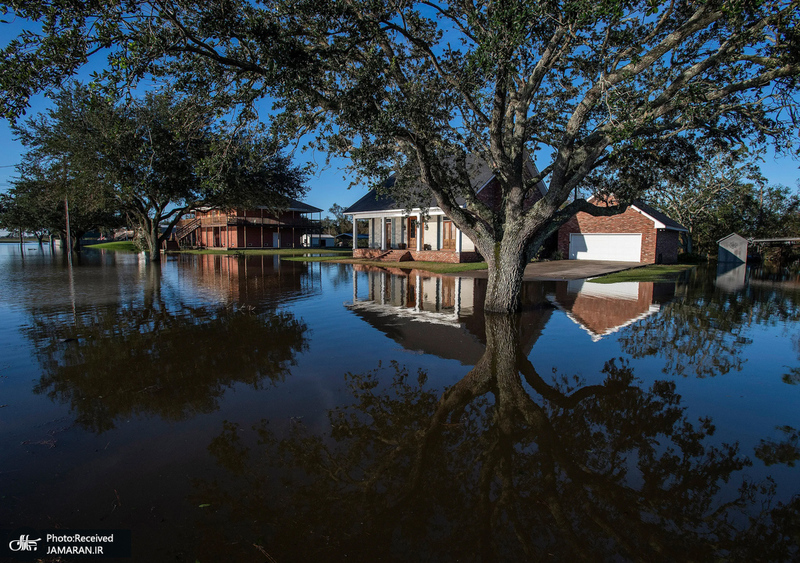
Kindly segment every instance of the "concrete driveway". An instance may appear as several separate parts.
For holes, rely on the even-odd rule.
[[[558,281],[591,278],[602,275],[636,268],[646,265],[645,263],[593,260],[560,260],[554,261],[532,263],[526,266],[523,280],[528,281]],[[484,269],[474,271],[466,271],[451,275],[463,277],[488,278],[488,272]]]

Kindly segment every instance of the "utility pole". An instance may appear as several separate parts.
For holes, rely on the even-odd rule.
[[[72,264],[72,252],[71,235],[70,222],[69,211],[68,196],[65,196],[65,207],[66,229],[66,240],[68,256],[68,260],[70,265]]]
[[[71,233],[69,211],[69,207],[67,191],[67,164],[65,158],[62,158],[62,180],[64,183],[65,199],[64,197],[65,205],[66,235],[66,239],[68,256],[68,262],[71,268],[72,262],[72,248]]]

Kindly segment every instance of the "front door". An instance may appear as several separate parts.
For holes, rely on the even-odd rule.
[[[417,250],[417,217],[410,217],[408,220],[408,248],[411,250]]]
[[[449,250],[456,250],[456,228],[450,219],[444,219],[442,222],[442,249]]]
[[[278,232],[274,232],[273,235],[273,242],[272,246],[276,248],[280,248],[280,233]]]

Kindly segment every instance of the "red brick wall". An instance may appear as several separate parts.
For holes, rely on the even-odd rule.
[[[680,245],[680,233],[676,231],[666,230],[659,230],[656,247],[656,261],[665,264],[673,264],[677,262]]]
[[[610,217],[597,217],[581,212],[561,226],[558,232],[558,249],[566,259],[569,254],[570,233],[642,233],[642,244],[640,261],[646,263],[656,263],[656,246],[657,232],[651,220],[632,208],[628,208],[623,214]]]
[[[501,199],[501,192],[499,182],[495,177],[477,194],[477,198],[490,207],[496,209],[499,207]],[[542,198],[541,192],[536,188],[534,188],[524,202],[524,208],[527,209],[533,205]]]
[[[498,180],[494,178],[477,194],[477,198],[492,209],[499,207],[501,193]]]

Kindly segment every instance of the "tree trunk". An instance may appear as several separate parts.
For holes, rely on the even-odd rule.
[[[159,234],[158,227],[158,223],[154,221],[151,225],[150,233],[147,240],[148,244],[149,258],[154,262],[160,261]]]
[[[494,243],[490,246],[486,244],[477,245],[487,262],[488,268],[488,276],[487,291],[484,306],[485,311],[499,313],[510,313],[518,311],[520,307],[520,299],[524,270],[527,262],[526,245],[517,234],[507,232],[502,241]]]
[[[139,224],[145,245],[144,249],[149,259],[153,262],[160,262],[159,233],[158,222],[148,218],[140,218]]]

